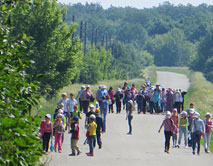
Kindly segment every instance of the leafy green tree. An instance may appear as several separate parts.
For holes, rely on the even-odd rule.
[[[194,70],[200,71],[204,73],[205,76],[208,80],[213,82],[213,48],[213,44],[212,46],[213,40],[213,28],[210,28],[207,34],[200,43],[199,46],[198,51],[198,55],[191,64],[191,68]]]
[[[71,41],[71,35],[75,32],[76,28],[76,24],[71,25],[70,27],[66,25],[66,23],[62,22],[62,17],[64,12],[62,8],[57,5],[56,1],[44,0],[38,0],[33,2],[33,5],[25,8],[25,10],[22,10],[22,5],[20,2],[17,6],[16,13],[12,15],[12,23],[15,28],[13,30],[13,36],[18,36],[19,34],[26,33],[31,39],[31,44],[26,52],[30,52],[30,57],[35,63],[27,68],[27,73],[32,75],[33,80],[40,81],[40,91],[42,95],[46,95],[50,97],[55,94],[61,88],[71,83],[71,82],[79,71],[77,63],[80,63],[81,58],[82,54],[81,47],[79,40],[75,37],[73,41]]]
[[[0,4],[0,74],[0,134],[1,132],[0,141],[0,165],[16,166],[19,165],[34,166],[38,162],[42,152],[40,144],[40,140],[37,135],[38,128],[37,125],[38,118],[31,115],[32,107],[36,108],[38,103],[37,84],[36,82],[32,82],[30,76],[26,74],[25,70],[30,64],[30,60],[29,55],[24,53],[24,52],[29,44],[29,40],[25,34],[19,34],[21,39],[17,40],[15,37],[11,37],[11,29],[12,29],[10,17],[13,14],[18,14],[15,9],[20,1],[15,1],[10,0],[6,1],[1,1]],[[28,7],[29,3],[27,3],[22,5],[24,7]]]

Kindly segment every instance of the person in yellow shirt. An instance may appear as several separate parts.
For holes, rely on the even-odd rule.
[[[89,153],[86,154],[89,156],[94,156],[94,150],[96,139],[96,133],[97,125],[95,121],[96,118],[95,115],[91,114],[89,118],[90,118],[90,122],[88,126],[89,136],[89,141],[88,139],[89,145]]]

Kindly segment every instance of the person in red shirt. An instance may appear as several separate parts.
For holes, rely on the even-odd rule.
[[[173,144],[173,148],[177,147],[177,135],[179,126],[179,122],[177,110],[178,109],[174,108],[173,111],[171,118],[172,119],[174,123],[174,127],[172,131],[172,138]]]
[[[110,100],[109,105],[109,113],[112,112],[113,113],[114,112],[113,108],[114,102],[114,91],[112,87],[110,87],[108,92],[109,98],[109,102]]]
[[[46,155],[48,154],[49,144],[50,138],[53,134],[53,124],[51,122],[51,116],[52,115],[49,114],[45,115],[45,120],[42,120],[40,127],[40,133],[41,137],[43,140],[43,150]]]
[[[213,127],[213,123],[211,119],[212,115],[210,113],[206,113],[206,118],[203,120],[205,125],[205,133],[204,138],[205,152],[208,153],[209,153],[210,143],[211,135],[211,131]]]
[[[77,144],[79,139],[79,126],[78,122],[79,120],[78,116],[74,116],[72,119],[72,123],[73,122],[71,126],[72,126],[71,129],[71,134],[72,132],[71,139],[71,146],[72,154],[71,152],[70,156],[74,156],[76,155],[76,151],[77,151],[77,155],[79,155],[81,153],[79,148]]]

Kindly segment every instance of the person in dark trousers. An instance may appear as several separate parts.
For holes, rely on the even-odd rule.
[[[169,153],[170,145],[170,140],[172,135],[172,131],[174,126],[174,123],[172,119],[171,118],[171,113],[172,112],[168,111],[166,112],[166,116],[162,123],[158,132],[160,133],[161,130],[164,125],[165,144],[165,148],[164,152]]]
[[[121,104],[123,97],[123,93],[122,95],[121,90],[122,89],[118,88],[114,96],[115,97],[116,107],[116,113],[120,113],[121,111]]]
[[[110,113],[114,113],[113,107],[114,103],[114,91],[112,87],[110,87],[108,93],[110,103],[109,104],[109,113],[112,112]]]
[[[95,113],[96,117],[96,122],[97,126],[96,133],[97,143],[99,147],[100,150],[102,147],[101,133],[103,132],[103,122],[102,118],[100,114],[100,109],[98,108],[96,108],[96,115]]]
[[[143,103],[143,96],[141,92],[142,92],[140,89],[136,97],[136,101],[138,108],[137,109],[139,115],[142,111]]]
[[[200,155],[200,146],[201,134],[202,136],[205,132],[205,126],[203,120],[200,119],[200,114],[196,112],[195,114],[194,112],[194,118],[192,124],[192,145],[193,155],[195,155],[195,149],[197,146],[197,155]]]
[[[45,115],[45,120],[42,120],[40,127],[40,131],[41,137],[43,141],[43,150],[46,155],[48,154],[49,145],[50,137],[52,137],[53,133],[53,125],[50,120],[51,120],[51,116],[52,115],[49,114]]]
[[[132,114],[134,110],[134,104],[132,100],[129,100],[127,103],[127,115],[126,120],[128,120],[129,130],[130,131],[126,134],[132,135],[132,123],[133,115]]]

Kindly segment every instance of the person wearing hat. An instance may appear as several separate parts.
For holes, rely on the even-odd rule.
[[[162,123],[159,130],[158,129],[159,134],[161,130],[164,125],[165,144],[165,148],[164,152],[169,153],[170,145],[170,140],[171,138],[174,125],[174,122],[171,118],[171,113],[172,112],[168,111],[167,110],[165,118]]]
[[[53,117],[54,121],[57,117],[58,112],[61,108],[61,110],[64,110],[64,104],[63,103],[59,103],[56,109],[55,110]]]
[[[88,138],[89,146],[89,153],[86,154],[89,156],[94,156],[94,150],[96,139],[96,134],[97,124],[95,122],[96,116],[93,114],[92,113],[89,117],[90,122],[87,129],[88,129],[89,135],[89,140]]]
[[[73,118],[72,116],[72,125],[70,133],[72,133],[71,138],[71,149],[72,153],[68,156],[72,156],[79,155],[81,153],[79,148],[77,144],[79,139],[79,126],[78,121],[79,123],[79,118],[78,116],[74,116]],[[77,155],[76,153],[77,151]]]
[[[205,130],[204,141],[205,152],[207,153],[211,152],[209,151],[210,149],[210,143],[211,135],[211,131],[213,127],[213,123],[211,119],[212,117],[213,116],[209,113],[206,113],[205,119],[203,121],[205,126]]]
[[[129,109],[128,106],[129,106],[128,102],[131,100],[134,101],[134,98],[132,92],[131,94],[131,89],[132,88],[128,87],[124,97],[126,105],[126,111],[130,110]]]
[[[95,115],[95,107],[92,103],[89,107],[90,109],[90,111],[86,113],[85,124],[85,128],[87,128],[89,124],[90,120],[89,118],[91,115]]]
[[[191,147],[192,145],[192,129],[191,131],[192,127],[193,118],[195,111],[194,113],[194,109],[190,109],[188,116],[188,130],[189,134],[188,139],[188,146]]]
[[[197,146],[197,155],[200,155],[200,146],[201,134],[202,136],[205,132],[205,126],[203,120],[200,119],[200,115],[197,111],[196,113],[195,111],[192,124],[192,145],[193,155],[195,155],[195,149]]]
[[[85,90],[86,87],[83,85],[82,85],[80,90],[78,92],[77,99],[79,100],[80,112],[82,112],[82,106],[81,95]]]
[[[177,108],[177,109],[179,115],[181,111],[181,104],[183,101],[182,95],[181,94],[179,90],[180,89],[176,89],[174,96],[174,104],[175,102],[174,107]]]
[[[93,101],[94,99],[93,93],[90,89],[90,85],[87,85],[86,88],[86,90],[82,92],[81,98],[83,111],[85,114],[88,112],[89,105],[90,101]]]
[[[53,134],[53,125],[51,121],[51,116],[50,114],[46,114],[45,116],[45,120],[42,120],[40,126],[40,137],[42,138],[43,142],[43,150],[46,155],[48,154],[49,144],[50,140],[50,136],[51,138]]]
[[[62,143],[62,134],[63,134],[65,130],[64,125],[64,123],[62,119],[63,119],[63,114],[59,113],[57,116],[57,120],[56,118],[54,125],[55,131],[55,143],[54,148],[55,146],[55,152],[57,152],[57,144],[58,146],[58,152],[61,153],[62,149],[61,145]]]
[[[179,125],[179,119],[177,111],[176,107],[175,109],[174,107],[171,118],[172,119],[174,123],[174,127],[173,131],[172,135],[173,133],[172,138],[173,144],[173,148],[177,147],[177,136]]]
[[[187,112],[183,111],[182,111],[180,115],[179,124],[179,136],[178,143],[177,147],[180,148],[180,146],[183,133],[184,135],[184,142],[186,149],[188,146],[187,137],[188,129],[187,131],[188,127],[188,123]]]
[[[155,113],[160,113],[161,101],[160,103],[161,99],[160,101],[161,97],[160,96],[161,93],[160,86],[161,85],[157,84],[155,89],[154,92],[154,98],[153,103],[154,101],[154,107]]]
[[[101,133],[103,132],[103,122],[102,118],[100,114],[100,109],[98,108],[97,107],[95,112],[96,120],[97,127],[96,131],[97,143],[99,147],[100,150],[102,147]]]
[[[120,88],[118,88],[114,96],[115,97],[116,107],[116,112],[117,114],[121,112],[121,104],[123,96],[123,95]]]

